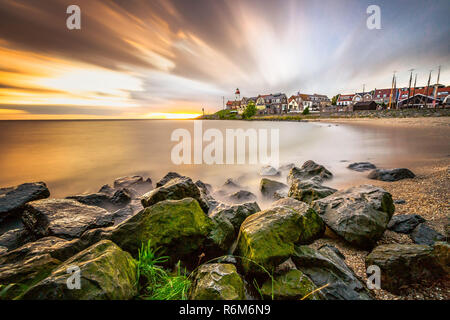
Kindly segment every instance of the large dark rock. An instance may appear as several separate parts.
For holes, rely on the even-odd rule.
[[[145,179],[141,176],[137,175],[135,176],[128,176],[119,178],[114,181],[114,189],[116,190],[125,188],[130,190],[132,189],[136,191],[138,195],[141,195],[149,191],[153,188],[152,184],[152,180],[149,178]]]
[[[161,201],[168,200],[178,200],[186,198],[192,198],[197,200],[205,213],[208,213],[209,209],[208,203],[202,198],[200,190],[189,177],[184,177],[171,179],[169,182],[168,182],[162,186],[157,188],[142,196],[142,200],[141,200],[143,207],[148,207],[153,205]]]
[[[304,246],[296,246],[291,258],[299,270],[308,276],[317,287],[328,285],[319,292],[324,295],[326,300],[371,300],[372,298],[369,291],[351,269],[346,264],[343,256],[336,248],[326,245],[317,250]]]
[[[248,202],[256,200],[256,196],[251,192],[244,190],[240,190],[236,192],[231,194],[226,197],[226,200],[232,203],[236,203],[236,204]]]
[[[356,162],[348,165],[347,168],[352,170],[360,172],[376,169],[376,166],[373,164],[369,162]]]
[[[231,264],[219,263],[213,263],[211,264],[204,264],[197,270],[190,290],[189,299],[192,300],[244,300],[245,298],[244,283],[237,271],[235,266]]]
[[[414,243],[418,244],[431,245],[438,241],[445,241],[446,237],[433,229],[426,224],[424,223],[420,223],[422,224],[417,225],[414,229],[409,235],[411,239]]]
[[[31,201],[47,198],[51,195],[45,183],[43,182],[36,182],[34,183],[25,183],[17,186],[4,188],[0,188],[0,222],[11,215],[18,214],[23,210],[23,206],[27,203]]]
[[[9,250],[13,250],[19,247],[28,242],[35,240],[35,238],[29,231],[22,227],[23,228],[18,228],[10,230],[0,235],[0,247],[3,247],[8,249]]]
[[[170,172],[168,173],[156,183],[156,186],[157,188],[163,186],[171,180],[173,179],[185,177],[175,172]]]
[[[280,203],[276,203],[271,207],[266,210],[250,215],[241,225],[237,247],[238,251],[238,255],[243,256],[242,263],[245,272],[258,273],[263,273],[262,266],[268,270],[273,269],[288,258],[294,251],[294,244],[309,243],[323,234],[325,228],[320,218],[314,210],[304,203],[291,199],[289,203],[283,202],[290,200],[281,199]]]
[[[277,181],[271,180],[266,178],[262,178],[260,183],[260,187],[259,188],[263,196],[270,199],[274,199],[275,197],[275,192],[284,190],[288,188],[289,187],[285,184],[281,183]]]
[[[77,238],[81,236],[85,231],[89,229],[105,227],[113,224],[113,215],[109,213],[104,209],[96,206],[88,206],[80,203],[74,200],[64,199],[47,199],[30,202],[26,205],[22,217],[23,222],[29,231],[38,237],[55,236],[67,239]]]
[[[399,233],[408,234],[412,232],[420,223],[425,222],[425,219],[419,215],[413,214],[409,214],[405,215],[395,215],[393,216],[388,224],[387,228],[392,231]]]
[[[403,168],[398,168],[394,169],[376,169],[370,172],[368,176],[368,178],[376,180],[386,181],[391,182],[409,178],[414,178],[415,174],[411,171],[409,169]]]
[[[224,189],[229,190],[236,190],[241,188],[241,186],[235,181],[233,179],[229,178],[230,179],[227,179],[223,186]]]
[[[324,186],[318,183],[313,180],[303,180],[295,179],[291,184],[288,192],[288,196],[307,203],[309,204],[318,199],[324,198],[336,192],[338,190],[328,187]]]
[[[448,256],[448,249],[445,253],[439,250],[435,251],[432,246],[413,244],[387,244],[376,247],[366,258],[366,267],[373,265],[379,266],[381,272],[380,287],[396,294],[401,293],[402,287],[417,283],[429,279],[437,279],[445,274],[444,270],[440,263],[443,253]]]
[[[47,277],[27,290],[21,298],[29,300],[128,300],[137,295],[137,280],[136,263],[129,253],[121,250],[117,245],[107,239],[97,243],[74,256],[62,264],[57,268]],[[80,288],[76,289],[67,287],[72,275],[71,268],[75,266],[79,268],[80,280]]]
[[[219,207],[212,211],[209,216],[212,218],[222,217],[228,220],[232,225],[237,234],[241,225],[247,217],[257,212],[262,211],[256,202],[250,202],[248,203],[240,204],[231,206]]]
[[[348,242],[356,246],[363,248],[370,248],[381,238],[395,210],[390,193],[381,188],[369,185],[362,185],[357,187],[341,190],[325,198],[314,201],[314,208],[322,218],[328,227]]]
[[[289,173],[287,180],[289,185],[295,180],[308,180],[312,178],[316,178],[318,182],[324,179],[328,179],[332,178],[332,173],[323,166],[318,164],[311,160],[309,160],[304,163],[300,169],[296,167],[292,168]]]

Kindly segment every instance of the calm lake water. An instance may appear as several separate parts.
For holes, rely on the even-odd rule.
[[[137,174],[151,177],[154,183],[169,171],[174,171],[211,184],[216,187],[221,186],[227,178],[234,178],[249,190],[258,195],[260,165],[174,165],[171,160],[171,151],[176,142],[171,142],[171,134],[175,129],[184,128],[190,131],[193,137],[194,121],[144,120],[117,121],[0,121],[0,188],[32,181],[45,181],[49,187],[52,197],[63,197],[74,194],[97,191],[103,184],[110,183],[117,177]],[[316,123],[247,121],[203,121],[203,129],[216,128],[225,134],[226,129],[248,128],[263,129],[278,128],[280,140],[280,164],[294,163],[300,167],[304,161],[311,159],[329,168],[335,175],[328,185],[334,187],[341,187],[363,179],[367,173],[359,173],[346,169],[348,162],[369,161],[380,167],[414,167],[427,160],[448,156],[450,148],[448,137],[432,130],[425,131],[400,128]],[[285,183],[285,174],[278,179]]]

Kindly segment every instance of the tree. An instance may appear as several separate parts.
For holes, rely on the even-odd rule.
[[[243,119],[248,119],[255,115],[257,111],[255,104],[253,101],[251,101],[247,104],[246,108],[243,113],[242,116]]]
[[[304,115],[308,115],[310,113],[309,108],[310,107],[306,107],[303,111],[302,114]]]
[[[333,96],[331,100],[331,104],[334,105],[338,104],[337,103],[337,101],[340,95],[338,94],[334,96]]]

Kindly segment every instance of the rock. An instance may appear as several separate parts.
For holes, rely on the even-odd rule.
[[[399,200],[394,200],[394,204],[397,204],[395,205],[400,204],[406,204],[406,201],[402,199],[397,199]]]
[[[84,244],[77,239],[70,241],[54,237],[46,237],[33,242],[28,243],[14,250],[8,252],[0,256],[0,284],[8,285],[6,284],[16,283],[21,285],[22,290],[48,276],[48,274],[62,262],[85,248]]]
[[[436,241],[445,241],[446,237],[443,235],[437,232],[433,229],[424,223],[421,223],[416,226],[413,231],[409,235],[412,241],[417,244],[433,245]]]
[[[208,213],[209,209],[208,204],[201,198],[201,194],[199,189],[193,182],[190,178],[184,177],[172,179],[168,182],[162,186],[157,188],[142,196],[141,202],[144,207],[148,207],[153,205],[161,201],[168,200],[177,200],[187,198],[192,198],[197,200],[205,213]]]
[[[239,184],[232,179],[230,178],[231,179],[227,179],[223,186],[223,188],[224,188],[228,190],[234,190],[239,189],[242,187]]]
[[[0,235],[0,246],[5,248],[8,250],[13,250],[21,246],[26,243],[34,240],[35,239],[33,235],[28,232],[25,228],[16,228],[18,229],[13,229],[6,232]]]
[[[304,246],[296,246],[294,253],[291,257],[297,268],[309,277],[318,289],[328,284],[328,286],[322,289],[321,292],[327,300],[371,300],[372,298],[369,291],[351,269],[346,264],[342,255],[331,246],[324,246],[317,250]]]
[[[260,188],[259,188],[264,197],[271,199],[275,199],[274,195],[276,191],[280,191],[286,189],[287,189],[288,186],[284,184],[277,181],[271,180],[266,178],[262,178],[260,184]]]
[[[324,226],[321,230],[317,225],[317,214],[307,205],[297,201],[294,205],[279,205],[251,215],[242,223],[238,240],[237,248],[240,256],[243,256],[242,265],[245,272],[258,273],[264,273],[259,265],[270,271],[289,258],[294,251],[294,244],[310,241],[314,238],[320,237],[324,230]]]
[[[400,294],[403,286],[414,284],[423,280],[436,279],[443,275],[444,271],[433,251],[433,247],[425,245],[411,244],[387,244],[376,247],[366,258],[366,267],[373,265],[379,266],[381,273],[380,284],[382,288],[396,294]]]
[[[108,228],[99,235],[95,236],[104,239],[110,239],[122,248],[136,256],[142,244],[150,241],[152,246],[163,249],[162,254],[166,255],[172,258],[174,262],[185,259],[196,259],[195,253],[203,248],[204,242],[212,229],[213,223],[210,218],[206,216],[195,199],[190,198],[186,198],[181,200],[167,200],[159,202],[141,211],[132,217],[113,228]]]
[[[223,216],[219,215],[212,218],[213,226],[212,230],[208,236],[208,237],[212,242],[214,246],[218,247],[220,252],[224,253],[228,252],[233,243],[235,239],[235,235],[236,235],[234,227],[229,220]]]
[[[450,244],[447,242],[435,242],[433,246],[433,254],[436,259],[437,262],[447,275],[450,273]]]
[[[114,225],[116,225],[131,217],[141,210],[143,209],[143,207],[140,200],[132,200],[128,205],[113,212],[113,215]]]
[[[273,279],[269,279],[262,285],[261,290],[264,299],[281,300],[297,300],[305,297],[318,288],[314,284],[302,271],[293,269],[283,274],[274,276]],[[323,295],[319,292],[315,292],[307,297],[306,300],[323,300]]]
[[[368,178],[376,180],[386,181],[391,182],[409,178],[414,178],[415,174],[411,171],[409,169],[403,168],[398,168],[394,169],[376,169],[370,172],[368,176]]]
[[[113,224],[113,215],[109,213],[105,210],[99,207],[84,205],[74,200],[64,199],[46,199],[31,202],[25,205],[24,211],[22,215],[22,221],[29,231],[38,237],[55,236],[67,239],[78,238],[88,229],[105,227]]]
[[[245,300],[244,289],[244,284],[241,278],[237,272],[236,267],[232,264],[212,263],[214,264],[205,264],[199,267],[198,271],[196,273],[192,286],[189,297],[190,300]]]
[[[262,167],[259,173],[261,177],[262,176],[279,176],[280,174],[280,172],[276,169],[273,167],[269,165]]]
[[[295,164],[293,163],[288,163],[290,164],[286,164],[279,167],[279,170],[282,171],[286,171],[290,170],[295,167]]]
[[[24,294],[22,298],[28,300],[127,300],[132,298],[137,295],[137,282],[136,263],[129,253],[121,250],[117,245],[112,242],[107,240],[99,242],[79,253],[62,264],[57,268],[47,277],[27,290]],[[69,289],[67,284],[73,274],[69,269],[75,267],[79,268],[81,277],[80,282],[80,289]]]
[[[99,190],[98,193],[101,193],[111,196],[115,193],[116,190],[109,185],[107,184],[103,185]]]
[[[236,204],[248,202],[256,200],[256,196],[252,193],[248,191],[244,190],[240,190],[227,196],[226,199],[232,203],[238,203]]]
[[[318,199],[324,198],[336,192],[338,190],[328,187],[324,186],[312,180],[306,180],[300,181],[302,180],[295,179],[291,184],[288,192],[288,196],[307,203],[309,204]]]
[[[114,181],[114,188],[116,189],[120,189],[124,188],[133,189],[137,191],[139,195],[141,195],[149,191],[153,188],[152,186],[152,182],[150,178],[145,179],[141,176],[135,175],[137,176],[128,176],[119,178]]]
[[[209,184],[203,183],[202,181],[198,180],[195,183],[195,184],[200,190],[202,192],[206,195],[209,195],[212,189],[212,186]]]
[[[173,179],[178,178],[182,178],[185,176],[182,176],[179,174],[175,172],[169,172],[160,180],[156,183],[156,186],[157,188],[163,186],[168,182]]]
[[[276,191],[273,195],[273,199],[275,200],[284,199],[282,198],[287,198],[288,196],[288,190],[280,190]]]
[[[250,202],[248,203],[241,204],[230,206],[220,207],[211,212],[212,213],[208,216],[213,219],[217,217],[222,217],[228,220],[232,225],[235,231],[236,236],[238,232],[241,225],[247,217],[257,212],[262,211],[256,202]]]
[[[373,164],[369,162],[356,162],[348,165],[347,168],[352,170],[360,172],[376,169],[376,166]]]
[[[419,215],[413,214],[409,214],[405,215],[395,215],[393,216],[388,224],[387,228],[392,231],[399,233],[401,233],[408,234],[412,232],[416,226],[423,222],[425,222],[425,219]]]
[[[83,204],[91,206],[95,206],[103,208],[107,210],[111,210],[111,209],[115,208],[115,206],[111,201],[111,196],[108,195],[104,193],[94,193],[92,194],[87,194],[75,195],[66,197],[66,199],[75,200]]]
[[[122,206],[126,205],[134,198],[133,193],[131,190],[124,188],[121,189],[116,191],[113,195],[111,199],[111,201],[114,205],[118,206]]]
[[[315,240],[320,238],[325,232],[325,224],[322,219],[311,207],[304,203],[292,198],[284,198],[279,200],[272,203],[270,208],[275,208],[283,206],[289,208],[298,212],[302,214],[303,219],[302,220],[303,225],[302,226],[303,231],[300,237],[299,243],[303,244],[307,244],[311,243]]]
[[[324,179],[328,179],[332,178],[332,173],[323,166],[318,164],[311,160],[304,163],[300,169],[296,167],[292,168],[289,173],[287,179],[289,186],[295,179],[302,180],[308,180],[315,177],[318,178],[318,182]]]
[[[395,210],[390,193],[381,188],[368,185],[362,185],[357,187],[341,190],[325,198],[314,201],[313,206],[329,228],[344,239],[351,244],[361,248],[370,248],[381,238]]]
[[[25,183],[17,186],[5,188],[0,188],[0,222],[6,218],[12,215],[19,214],[22,210],[25,204],[31,201],[47,198],[49,197],[50,193],[45,183],[43,182],[36,182],[34,183]]]

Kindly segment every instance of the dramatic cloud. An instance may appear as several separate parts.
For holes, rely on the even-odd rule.
[[[450,26],[448,22],[449,0],[411,1],[351,1],[347,0],[303,1],[286,0],[282,1],[256,0],[239,1],[209,0],[134,0],[79,0],[0,0],[0,118],[64,117],[92,117],[135,118],[165,116],[169,113],[190,114],[200,113],[202,108],[211,112],[222,107],[222,97],[231,98],[236,87],[246,96],[278,92],[284,92],[289,95],[299,91],[306,93],[323,93],[330,96],[339,93],[361,91],[364,84],[367,89],[389,87],[393,71],[398,71],[398,84],[406,87],[411,67],[417,71],[420,85],[426,82],[429,70],[442,65],[441,84],[450,80]],[[81,30],[67,30],[66,25],[66,7],[75,3],[81,7]],[[370,30],[366,27],[367,7],[374,4],[381,7],[381,30]]]

